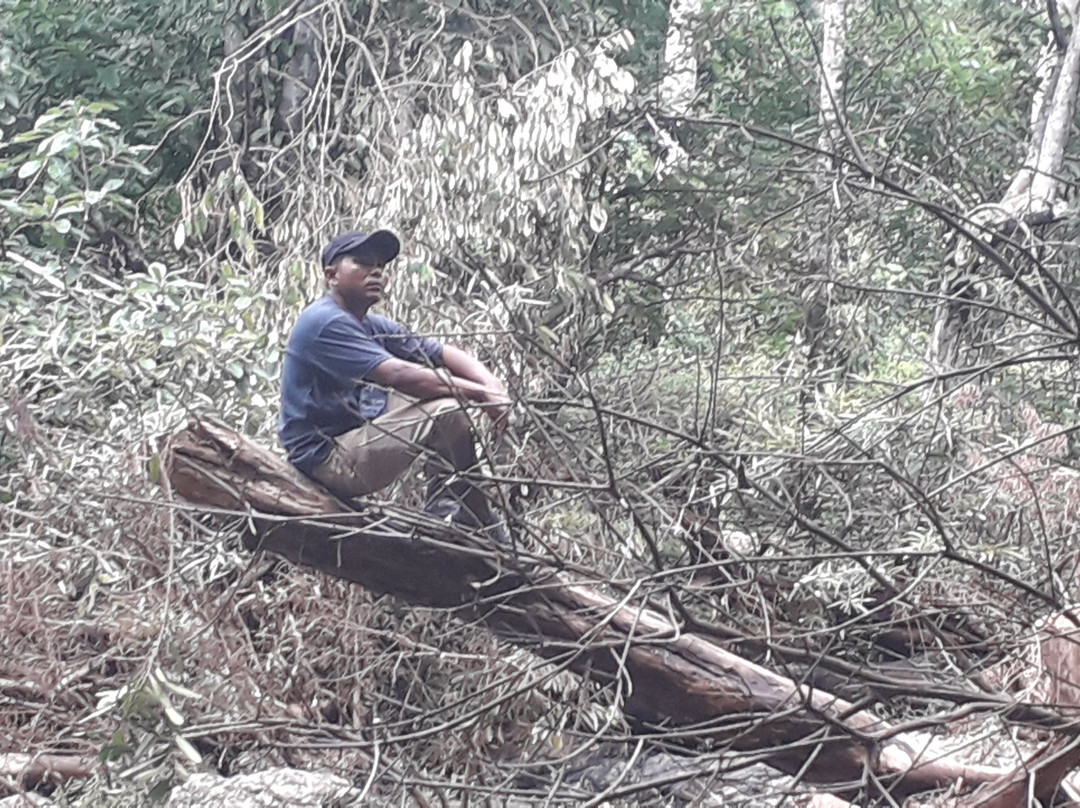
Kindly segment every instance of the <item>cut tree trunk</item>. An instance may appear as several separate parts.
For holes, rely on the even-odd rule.
[[[169,440],[162,460],[167,482],[173,491],[193,503],[247,515],[252,531],[245,544],[417,604],[455,608],[463,618],[480,620],[500,637],[599,681],[622,684],[626,716],[671,741],[689,746],[706,742],[759,753],[774,767],[820,784],[846,798],[875,797],[874,789],[888,791],[893,798],[944,788],[1009,784],[1018,773],[993,767],[970,765],[928,746],[925,738],[896,730],[875,714],[820,690],[814,690],[730,652],[703,635],[688,632],[633,591],[618,599],[602,593],[600,580],[571,581],[569,574],[469,535],[450,533],[446,524],[396,518],[373,511],[355,512],[297,473],[284,459],[226,428],[205,421],[193,423]]]

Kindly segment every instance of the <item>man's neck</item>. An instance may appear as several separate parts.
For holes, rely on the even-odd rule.
[[[332,290],[331,296],[335,303],[342,309],[350,312],[358,319],[364,319],[371,305],[359,305],[356,307],[350,307],[340,294],[336,290]]]

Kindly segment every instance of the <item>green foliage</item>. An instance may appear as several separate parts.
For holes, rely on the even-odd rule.
[[[114,122],[103,116],[109,105],[67,102],[39,117],[34,128],[11,137],[0,151],[0,209],[8,258],[0,260],[0,344],[5,352],[0,374],[8,390],[20,391],[41,405],[48,401],[48,418],[91,431],[108,428],[123,419],[151,417],[171,408],[219,407],[231,397],[245,408],[241,418],[264,424],[278,369],[280,332],[265,326],[271,299],[228,265],[219,266],[220,290],[208,296],[205,287],[155,261],[143,272],[121,278],[81,246],[101,228],[122,223],[131,207],[123,193],[128,180],[148,172],[141,162],[146,147],[128,147]]]
[[[10,93],[18,98],[24,120],[30,120],[61,101],[78,98],[110,102],[116,105],[116,119],[128,139],[136,144],[159,143],[174,124],[206,103],[206,83],[221,54],[220,29],[228,6],[218,0],[190,0],[152,5],[132,0],[105,4],[80,0],[10,0],[0,7],[0,26],[6,31],[7,67],[3,77]],[[165,179],[175,179],[186,168],[198,143],[199,131],[189,127],[173,134],[158,158]]]
[[[18,250],[27,245],[63,253],[88,237],[88,221],[99,223],[119,218],[131,208],[122,193],[133,180],[149,173],[142,161],[148,147],[128,146],[119,126],[105,114],[115,112],[115,106],[102,102],[87,103],[67,101],[41,115],[28,130],[9,135],[0,130],[0,242]]]
[[[50,421],[75,425],[90,432],[115,428],[119,423],[174,419],[185,412],[202,409],[265,429],[273,422],[282,334],[266,325],[267,315],[276,320],[276,303],[223,266],[226,284],[218,294],[206,296],[205,287],[157,263],[119,285],[91,264],[74,264],[61,274],[51,267],[27,276],[25,267],[0,264],[3,297],[11,304],[0,321],[5,360],[0,375],[8,389],[21,390],[46,409]]]
[[[902,3],[878,2],[873,13],[853,17],[848,41],[874,44],[854,53],[850,65],[848,107],[855,130],[877,131],[875,149],[917,167],[934,165],[933,178],[946,187],[960,187],[970,202],[1000,193],[1004,177],[1016,168],[1012,141],[1022,139],[1026,128],[1037,58],[1043,44],[1044,28],[1032,23],[1021,4],[1003,3],[978,8],[960,1],[934,5],[934,13],[920,13],[917,26]]]
[[[759,4],[733,4],[724,10],[713,35],[706,44],[708,70],[703,82],[705,92],[702,107],[715,115],[755,122],[771,128],[784,129],[795,127],[817,116],[812,100],[815,92],[814,48],[795,5],[785,0]]]

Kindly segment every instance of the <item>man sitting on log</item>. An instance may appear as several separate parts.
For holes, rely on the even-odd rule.
[[[384,296],[388,265],[399,254],[400,240],[387,229],[368,234],[352,231],[333,237],[321,256],[329,293],[303,310],[288,339],[282,377],[280,436],[294,466],[344,500],[362,497],[390,485],[420,456],[428,483],[426,513],[469,528],[488,528],[496,538],[505,539],[505,526],[492,512],[487,498],[468,476],[478,463],[467,405],[479,406],[493,421],[497,432],[504,429],[510,404],[505,387],[481,361],[459,348],[415,335],[390,319],[368,312]]]

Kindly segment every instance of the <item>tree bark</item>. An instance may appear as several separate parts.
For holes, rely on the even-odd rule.
[[[222,114],[222,119],[226,122],[228,134],[234,144],[240,147],[242,153],[246,153],[253,125],[251,105],[250,66],[246,60],[237,57],[248,35],[246,16],[236,11],[226,20],[224,28],[224,57],[229,71],[228,80],[222,83],[226,90],[223,101],[227,108]]]
[[[703,9],[702,0],[670,0],[663,56],[663,74],[658,87],[658,109],[664,116],[681,117],[689,114],[697,94],[697,75],[698,67],[694,44],[696,31],[701,24]],[[660,125],[655,125],[659,142],[665,151],[657,166],[658,177],[674,171],[685,171],[689,169],[690,157],[675,133]]]
[[[1018,218],[1028,215],[1037,215],[1053,210],[1057,197],[1060,173],[1069,136],[1076,104],[1077,88],[1080,81],[1080,25],[1074,25],[1066,46],[1062,49],[1055,33],[1051,35],[1039,67],[1040,85],[1033,98],[1031,117],[1031,134],[1024,163],[1013,179],[1000,204],[1010,216]],[[1069,15],[1075,14],[1076,2],[1070,2]]]
[[[1033,96],[1027,152],[1023,163],[1011,181],[1000,201],[980,204],[967,213],[968,229],[974,238],[983,240],[995,248],[1022,234],[1024,229],[1050,223],[1061,216],[1059,201],[1060,176],[1071,131],[1080,83],[1080,25],[1074,24],[1067,40],[1056,23],[1038,65],[1039,85]],[[942,295],[948,299],[936,312],[927,357],[932,370],[947,371],[957,366],[963,345],[967,341],[968,319],[971,309],[969,301],[977,298],[975,282],[986,269],[986,262],[971,238],[961,237],[951,257],[954,271],[942,281]],[[1065,11],[1075,20],[1078,2],[1070,0]],[[1051,19],[1056,18],[1056,6],[1051,2]]]
[[[819,93],[819,146],[824,152],[835,153],[844,143],[845,114],[843,106],[847,23],[846,0],[819,0],[819,11],[822,23],[822,34],[820,58]],[[832,162],[828,156],[823,156],[822,160],[827,163],[823,168],[831,171]]]
[[[818,10],[821,21],[818,87],[819,158],[815,187],[819,201],[812,206],[815,215],[820,217],[820,229],[807,246],[811,271],[800,292],[802,315],[800,330],[801,345],[805,358],[805,369],[800,394],[800,428],[805,432],[808,415],[830,368],[841,365],[836,356],[830,356],[829,339],[834,333],[832,305],[836,291],[834,282],[839,275],[846,242],[840,191],[844,163],[838,156],[848,149],[848,127],[844,105],[847,44],[847,0],[819,0]]]
[[[374,511],[354,512],[301,476],[279,456],[218,425],[198,421],[171,438],[162,455],[166,481],[173,491],[196,503],[246,515],[254,530],[245,541],[250,548],[270,551],[381,593],[391,593],[412,603],[455,608],[461,617],[481,621],[499,636],[594,679],[622,688],[626,715],[675,743],[691,746],[704,742],[760,752],[774,767],[824,785],[845,798],[867,797],[866,787],[888,791],[895,798],[963,783],[966,787],[1008,782],[1009,770],[969,765],[932,749],[909,733],[898,732],[875,714],[825,692],[802,685],[728,651],[706,636],[687,631],[632,590],[616,599],[599,591],[600,581],[577,581],[538,560],[497,548],[474,536],[448,533],[445,524],[402,519]]]
[[[670,0],[669,7],[668,27],[666,32],[663,58],[664,62],[664,73],[659,86],[660,111],[665,115],[684,116],[689,114],[697,92],[697,61],[694,54],[694,32],[699,23],[702,12],[702,0]]]

